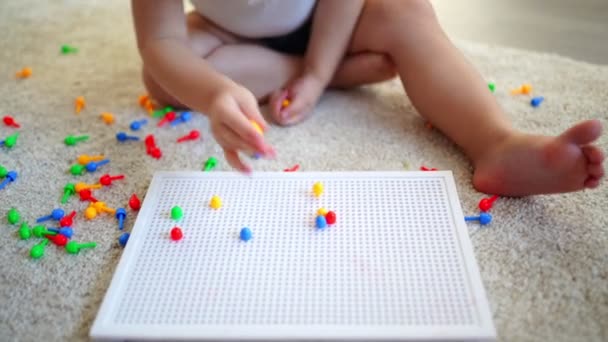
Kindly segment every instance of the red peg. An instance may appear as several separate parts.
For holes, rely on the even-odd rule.
[[[14,119],[13,117],[7,115],[3,117],[3,121],[5,124],[7,126],[19,128],[20,126]]]
[[[134,194],[130,197],[129,201],[129,205],[132,210],[137,211],[140,209],[141,205],[140,199],[138,198],[136,194]]]
[[[73,220],[76,214],[76,211],[72,211],[70,214],[65,216],[59,220],[59,223],[61,227],[71,227],[73,224]]]
[[[177,139],[178,144],[179,143],[189,140],[195,140],[199,138],[200,136],[200,132],[197,130],[192,130],[186,135]]]
[[[173,241],[178,241],[182,239],[183,235],[183,234],[180,228],[176,226],[177,227],[172,228],[170,232],[170,236]]]
[[[327,224],[332,225],[336,223],[336,216],[335,212],[331,211],[328,211],[325,216]]]
[[[99,180],[100,184],[104,185],[105,186],[110,186],[112,182],[112,181],[122,179],[126,178],[125,177],[124,175],[120,175],[112,176],[108,174],[105,174],[101,176]]]
[[[435,168],[428,168],[424,166],[421,166],[420,169],[422,171],[436,171],[439,169]]]
[[[68,240],[68,239],[65,235],[61,234],[57,234],[55,235],[45,235],[45,237],[56,245],[59,246],[64,246],[67,244]]]
[[[485,212],[489,211],[492,207],[494,202],[498,199],[498,195],[493,195],[492,197],[486,198],[481,199],[479,203],[479,207],[481,211]]]
[[[158,159],[162,157],[162,152],[159,148],[155,146],[152,146],[147,148],[147,154],[148,154],[153,157],[153,158]]]
[[[163,126],[163,125],[176,119],[176,113],[172,111],[170,111],[165,114],[164,118],[159,121],[157,125],[159,127]]]
[[[300,166],[298,165],[300,164],[297,164],[293,166],[294,167],[284,169],[283,171],[286,172],[294,172],[298,170]]]
[[[92,191],[89,189],[84,189],[79,192],[80,200],[83,201],[97,202],[99,201],[92,196]]]
[[[152,146],[156,146],[154,135],[150,134],[146,136],[144,140],[146,146],[148,147]]]

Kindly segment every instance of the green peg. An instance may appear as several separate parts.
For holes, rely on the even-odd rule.
[[[492,93],[493,92],[495,91],[495,84],[493,83],[489,83],[488,86],[488,87]]]
[[[175,220],[180,220],[183,216],[183,210],[178,206],[174,206],[171,210],[171,218]]]
[[[61,202],[63,204],[67,203],[68,200],[70,196],[74,195],[76,191],[75,190],[75,184],[71,183],[67,183],[63,190],[63,196]]]
[[[11,148],[16,144],[19,133],[15,133],[5,138],[4,142],[4,146],[8,147],[6,148]]]
[[[33,227],[32,232],[35,237],[43,237],[46,235],[55,235],[58,233],[54,232],[48,231],[45,226],[41,225],[38,225]]]
[[[7,215],[7,219],[9,223],[14,225],[20,221],[20,214],[17,209],[13,208],[12,208],[8,211]]]
[[[204,165],[204,167],[203,171],[209,171],[216,167],[216,166],[218,162],[216,158],[215,157],[211,157],[207,159]]]
[[[152,116],[156,118],[160,118],[165,116],[165,114],[174,110],[175,109],[170,106],[166,106],[165,108],[156,110],[154,111]]]
[[[8,171],[4,166],[0,165],[0,178],[5,178],[8,173]]]
[[[45,250],[45,246],[49,243],[49,239],[44,239],[44,240],[37,244],[33,246],[30,252],[30,254],[33,259],[37,259],[41,258],[44,254]]]
[[[83,243],[80,244],[74,241],[69,241],[65,246],[66,251],[70,254],[77,254],[81,249],[86,248],[95,248],[97,243],[93,242]]]
[[[85,141],[89,139],[89,137],[88,135],[78,136],[68,135],[64,140],[65,144],[68,146],[72,146],[76,144],[81,141]]]
[[[75,164],[70,167],[70,173],[73,175],[82,175],[86,169],[86,166],[84,165],[79,164]]]
[[[19,235],[22,240],[27,240],[31,237],[32,233],[31,229],[26,222],[23,222],[20,227],[19,231]]]
[[[78,49],[69,45],[62,45],[61,48],[61,53],[64,54],[77,53],[78,51]]]

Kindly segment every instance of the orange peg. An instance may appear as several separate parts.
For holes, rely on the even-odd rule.
[[[106,158],[102,155],[96,155],[92,156],[84,154],[82,155],[81,155],[77,158],[77,162],[82,165],[85,165],[92,161],[100,161],[105,159]]]
[[[115,119],[113,114],[108,112],[104,112],[100,114],[101,119],[107,124],[109,125],[113,124]]]
[[[523,84],[520,88],[512,90],[511,93],[512,95],[521,94],[530,94],[532,91],[532,86],[529,84]]]
[[[100,184],[88,184],[80,182],[75,184],[75,189],[78,193],[83,190],[88,189],[99,189],[103,186]]]
[[[139,102],[140,107],[144,107],[150,100],[148,95],[146,94],[142,94],[144,95],[140,95],[138,99],[138,104]]]
[[[32,73],[32,69],[30,67],[26,67],[16,73],[16,77],[18,78],[22,78],[22,79],[30,77]]]
[[[78,96],[75,100],[75,111],[78,115],[80,113],[82,109],[86,106],[86,102],[83,96]]]

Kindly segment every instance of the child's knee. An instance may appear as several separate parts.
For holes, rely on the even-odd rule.
[[[425,21],[429,20],[435,20],[435,14],[432,6],[429,0],[375,0],[366,2],[366,9],[372,12],[376,18],[377,25],[395,24],[402,28],[402,25],[417,22],[421,20]]]
[[[380,80],[388,80],[393,78],[397,76],[398,74],[396,67],[392,60],[388,55],[384,54],[380,54],[377,58],[374,64],[374,70]]]

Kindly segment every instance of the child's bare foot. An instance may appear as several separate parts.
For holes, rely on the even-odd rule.
[[[537,194],[562,193],[597,187],[604,174],[603,162],[604,156],[601,150],[596,146],[590,144],[600,136],[602,128],[600,122],[596,120],[589,120],[577,124],[556,137],[530,135],[517,133],[475,161],[475,170],[473,181],[475,188],[482,192],[510,196],[521,196]]]

